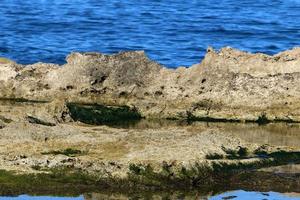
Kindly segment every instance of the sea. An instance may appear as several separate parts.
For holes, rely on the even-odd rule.
[[[201,62],[209,46],[218,49],[229,46],[253,53],[260,52],[271,55],[300,45],[300,0],[120,0],[0,0],[0,57],[6,57],[23,64],[29,64],[41,61],[51,63],[64,64],[66,55],[72,52],[99,52],[107,54],[117,53],[121,51],[144,50],[148,57],[168,67],[188,66]]]

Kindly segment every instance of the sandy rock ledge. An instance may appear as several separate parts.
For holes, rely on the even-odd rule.
[[[154,126],[145,124],[139,128],[111,127],[125,121],[139,123],[141,119],[156,120],[178,120],[178,123],[197,121],[230,122],[257,122],[261,124],[280,122],[300,122],[299,100],[300,96],[300,49],[294,49],[272,56],[242,52],[228,47],[217,52],[209,48],[203,62],[187,68],[168,69],[148,59],[143,51],[125,52],[113,55],[106,55],[98,53],[73,53],[67,57],[67,63],[62,66],[53,64],[39,63],[24,66],[5,59],[0,59],[0,161],[1,177],[17,177],[20,185],[23,179],[37,185],[36,178],[50,182],[44,186],[49,187],[62,177],[68,177],[70,182],[79,188],[86,189],[80,181],[86,181],[85,185],[102,186],[109,188],[185,188],[200,188],[204,189],[219,188],[226,186],[230,188],[249,188],[258,187],[268,190],[276,190],[280,187],[299,192],[299,173],[286,173],[287,176],[279,176],[264,168],[281,166],[292,162],[296,164],[300,162],[299,146],[281,146],[274,144],[263,144],[250,141],[242,137],[241,130],[251,134],[248,129],[238,129],[238,135],[224,126],[190,125],[164,125],[163,121]],[[279,184],[271,184],[270,180]]]

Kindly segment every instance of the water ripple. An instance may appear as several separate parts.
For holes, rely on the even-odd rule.
[[[229,45],[244,50],[252,52],[263,52],[271,54],[299,45],[300,31],[300,0],[245,0],[241,1],[231,0],[224,0],[220,1],[212,0],[203,1],[193,0],[186,1],[156,0],[125,1],[109,0],[74,0],[70,1],[58,0],[47,1],[43,0],[2,0],[0,8],[0,56],[8,57],[22,63],[31,63],[39,61],[58,63],[64,63],[65,56],[72,51],[97,51],[105,53],[115,53],[122,50],[145,50],[149,57],[169,67],[175,67],[181,65],[189,66],[200,61],[204,55],[208,45],[217,48]]]

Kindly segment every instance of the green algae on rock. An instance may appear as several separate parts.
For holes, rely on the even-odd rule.
[[[171,125],[166,127],[154,128],[133,129],[113,128],[105,126],[94,126],[71,123],[52,126],[46,126],[39,124],[14,122],[6,125],[0,132],[1,137],[0,142],[0,167],[20,175],[44,174],[54,181],[58,181],[58,179],[50,173],[61,174],[61,180],[68,182],[69,173],[75,173],[80,183],[80,176],[88,175],[92,189],[98,186],[115,189],[123,187],[124,190],[138,188],[146,190],[150,188],[155,189],[194,189],[226,186],[226,181],[239,177],[250,176],[255,171],[266,167],[284,165],[291,162],[296,163],[300,162],[299,148],[283,147],[267,145],[260,145],[253,143],[248,143],[228,132],[222,127],[195,126],[191,125],[183,126]],[[224,157],[213,157],[208,157],[209,154],[220,154]],[[268,184],[261,180],[261,184]],[[272,177],[270,172],[267,176]]]
[[[4,170],[0,170],[0,193],[5,195],[9,191],[15,194],[27,192],[39,193],[52,192],[59,193],[64,192],[58,188],[62,188],[70,195],[78,194],[89,191],[97,192],[114,191],[129,193],[139,188],[140,191],[159,191],[164,190],[211,192],[219,192],[228,189],[232,189],[238,186],[241,189],[253,189],[283,191],[288,191],[299,192],[299,180],[300,174],[283,174],[279,175],[266,171],[256,170],[266,167],[279,165],[287,161],[280,160],[280,164],[275,160],[265,160],[257,160],[253,162],[233,162],[229,163],[225,161],[208,163],[194,163],[193,167],[180,167],[173,164],[162,163],[160,171],[156,169],[150,164],[130,164],[127,177],[110,176],[108,177],[100,172],[89,173],[86,171],[72,167],[42,168],[35,168],[39,173],[22,174]],[[298,152],[297,156],[293,155],[294,161],[300,162],[300,153]],[[287,151],[284,155],[290,155]],[[71,189],[75,187],[76,191]]]
[[[47,152],[43,152],[40,154],[45,155],[50,155],[48,154],[52,155],[50,154],[55,155],[60,155],[58,154],[65,155],[71,157],[75,157],[77,155],[81,155],[85,152],[81,152],[83,151],[77,149],[67,148],[68,149],[60,150],[54,150]]]

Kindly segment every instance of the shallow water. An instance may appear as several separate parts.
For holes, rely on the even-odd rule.
[[[233,191],[227,192],[213,196],[207,195],[195,194],[194,196],[181,194],[177,195],[172,195],[170,196],[166,195],[156,194],[144,196],[138,196],[132,199],[157,199],[155,200],[164,199],[179,199],[177,200],[190,199],[198,200],[202,199],[217,200],[231,199],[240,200],[238,199],[247,200],[254,200],[259,199],[259,200],[263,199],[268,200],[266,199],[279,200],[296,200],[300,199],[300,194],[296,193],[287,193],[265,192],[249,192],[241,190],[236,190],[238,191]],[[127,199],[131,199],[132,197],[120,194],[113,195],[115,194],[108,195],[104,194],[92,193],[91,194],[87,194],[76,197],[61,197],[41,196],[37,196],[23,195],[15,197],[0,197],[0,200],[6,200],[10,199],[19,200],[38,200],[36,199],[45,200],[96,200],[113,199],[115,200],[120,199],[124,200]]]
[[[133,121],[129,121],[121,122],[113,124],[106,124],[115,128],[134,129],[158,129],[171,127],[186,128],[190,131],[195,132],[195,133],[208,128],[222,130],[222,132],[234,135],[249,143],[266,144],[277,146],[286,146],[300,148],[300,123],[273,123],[262,125],[255,123],[233,123],[211,122],[191,122],[191,123],[184,121],[160,120],[137,120]],[[80,124],[83,126],[92,126],[90,125]]]
[[[263,199],[268,200],[266,199],[279,200],[296,200],[300,199],[300,194],[294,193],[289,193],[283,194],[285,193],[267,192],[248,192],[240,190],[237,191],[229,192],[214,196],[208,199],[214,200],[229,199],[233,199],[237,200],[241,199],[244,200]]]
[[[72,51],[98,51],[106,53],[113,53],[122,50],[144,50],[154,60],[171,67],[182,65],[188,66],[200,61],[209,45],[218,48],[229,45],[234,47],[253,52],[263,52],[271,54],[299,45],[300,29],[300,0],[224,0],[220,1],[212,0],[201,1],[193,0],[172,1],[168,0],[142,0],[138,1],[126,0],[119,1],[115,0],[74,0],[70,1],[62,0],[2,0],[0,4],[0,56],[8,57],[22,63],[31,63],[39,61],[58,63],[64,63],[65,55]]]

